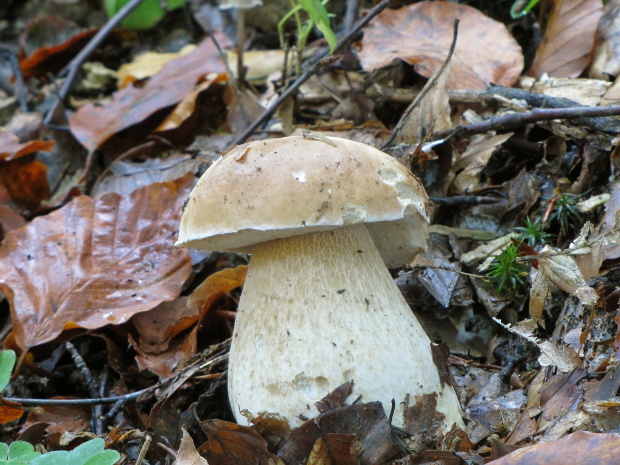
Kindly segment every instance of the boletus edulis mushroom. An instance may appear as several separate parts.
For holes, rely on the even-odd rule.
[[[395,159],[368,145],[340,138],[308,135],[252,142],[233,148],[206,171],[190,195],[182,215],[178,245],[212,251],[227,251],[251,254],[245,285],[240,299],[229,358],[228,387],[231,405],[238,423],[248,424],[247,417],[264,412],[281,414],[294,426],[318,414],[314,404],[341,384],[353,380],[353,399],[360,396],[363,402],[380,400],[388,414],[395,399],[394,425],[402,427],[405,410],[419,402],[436,405],[437,418],[445,431],[455,423],[462,426],[461,410],[453,388],[442,379],[432,353],[432,344],[385,268],[407,264],[426,246],[430,204],[419,180]]]

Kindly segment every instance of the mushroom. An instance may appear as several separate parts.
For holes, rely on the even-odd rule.
[[[403,427],[405,410],[418,404],[435,405],[438,422],[445,431],[462,422],[460,406],[452,387],[442,379],[432,353],[432,345],[385,267],[408,264],[426,245],[430,206],[426,193],[417,178],[395,159],[372,147],[350,140],[310,134],[253,142],[235,147],[206,171],[190,195],[183,212],[177,245],[205,250],[252,254],[235,324],[229,360],[228,385],[230,403],[238,423],[248,425],[248,418],[264,412],[281,414],[293,427],[318,414],[315,403],[340,385],[353,379],[353,398],[360,396],[364,402],[379,400],[389,413],[393,398],[396,406],[392,424]]]

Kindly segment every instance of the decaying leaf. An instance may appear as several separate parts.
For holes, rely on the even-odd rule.
[[[192,52],[168,62],[160,72],[150,79],[143,88],[128,86],[115,94],[111,103],[100,108],[90,104],[81,107],[70,119],[71,131],[80,143],[90,151],[99,147],[115,134],[134,125],[141,123],[160,110],[178,104],[201,82],[211,73],[218,75],[226,73],[226,68],[211,38],[207,38]],[[217,32],[215,34],[222,47],[230,46],[230,42],[224,35]]]
[[[128,196],[108,194],[97,200],[84,196],[78,198],[57,211],[35,219],[27,227],[8,233],[0,248],[0,288],[10,301],[15,339],[22,349],[53,340],[65,329],[79,327],[93,329],[109,324],[119,324],[128,320],[132,315],[152,308],[162,302],[177,298],[191,270],[188,251],[173,246],[182,206],[194,178],[189,174],[172,182],[151,185],[137,190]]]
[[[183,427],[183,434],[177,455],[175,465],[208,465],[207,460],[198,453],[191,437],[187,431]]]
[[[578,431],[554,442],[526,447],[513,452],[499,459],[489,462],[490,465],[529,465],[534,464],[557,465],[565,465],[569,463],[575,465],[617,465],[620,452],[620,435],[613,433],[594,433]]]
[[[363,450],[361,445],[354,434],[346,434],[328,433],[323,436],[318,438],[315,443],[308,459],[307,465],[358,465],[360,456]]]
[[[591,60],[597,26],[603,12],[602,0],[555,0],[553,5],[544,36],[539,46],[528,74],[539,79],[543,73],[555,77],[578,77],[588,65]]]
[[[209,440],[199,447],[199,451],[204,455],[210,465],[249,465],[253,464],[268,465],[285,465],[282,460],[268,451],[266,442],[253,428],[218,420],[207,420],[202,422],[201,427]]]
[[[495,317],[495,321],[509,331],[519,335],[536,345],[540,349],[541,353],[538,359],[539,363],[543,366],[555,366],[563,373],[573,370],[581,366],[581,359],[577,353],[571,346],[564,344],[554,343],[550,341],[541,341],[533,335],[537,329],[537,322],[532,319],[523,320],[516,325],[511,326],[503,323]]]
[[[187,54],[194,50],[196,46],[192,44],[188,44],[182,48],[179,52],[173,53],[168,53],[148,52],[137,55],[131,62],[121,66],[118,71],[118,87],[123,88],[131,83],[151,77],[155,75],[170,61],[176,58]]]
[[[473,88],[484,89],[491,83],[509,87],[516,81],[523,67],[523,57],[519,46],[504,25],[489,18],[473,7],[446,1],[427,1],[409,5],[398,10],[386,9],[373,20],[365,32],[359,57],[363,68],[369,71],[388,65],[395,59],[401,59],[415,66],[416,71],[426,77],[430,77],[433,73],[444,61],[450,47],[454,20],[460,18],[459,33],[453,60],[449,88],[469,89]]]
[[[538,255],[537,258],[541,272],[554,284],[567,293],[576,295],[581,300],[584,305],[595,305],[598,299],[596,291],[587,284],[576,262],[568,253],[555,250],[546,245]]]
[[[599,22],[596,33],[594,54],[591,65],[588,71],[589,76],[596,79],[607,80],[620,74],[620,1],[616,0],[607,1],[604,7],[604,12]]]
[[[247,272],[247,266],[243,265],[233,268],[227,268],[211,275],[196,288],[189,298],[188,302],[188,306],[195,306],[200,309],[202,315],[206,314],[213,303],[233,290],[243,285]]]
[[[531,318],[544,328],[545,326],[543,315],[546,301],[552,290],[551,283],[543,272],[535,269],[533,272],[533,277],[530,291],[529,314]]]
[[[477,190],[480,186],[480,174],[482,170],[486,168],[488,161],[496,150],[514,134],[512,133],[491,136],[487,135],[480,135],[473,138],[465,152],[461,154],[455,162],[454,169],[457,174],[452,184],[451,188],[455,193],[460,194]]]
[[[413,144],[422,142],[432,131],[442,131],[452,127],[450,115],[449,95],[447,89],[450,77],[451,61],[452,56],[448,56],[445,63],[437,68],[418,96],[407,109],[394,129],[390,138],[391,143]]]

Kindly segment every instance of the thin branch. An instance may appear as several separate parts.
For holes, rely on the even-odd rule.
[[[443,197],[439,197],[431,196],[430,199],[433,203],[438,204],[449,206],[470,205],[484,205],[498,203],[500,199],[481,196],[461,196]]]
[[[161,383],[148,388],[121,396],[113,396],[102,398],[78,399],[45,399],[21,398],[3,397],[2,399],[24,405],[87,405],[111,403],[115,403],[121,401],[127,402],[136,399],[142,395],[153,391],[157,389],[161,388]]]
[[[552,109],[538,109],[526,112],[518,113],[512,113],[494,117],[479,123],[475,123],[467,126],[462,126],[438,132],[434,134],[434,139],[444,139],[455,135],[459,137],[465,137],[486,132],[492,130],[501,132],[511,130],[522,126],[526,124],[559,119],[571,119],[606,116],[620,116],[620,105],[608,105],[610,106],[588,107],[556,108]]]
[[[233,146],[243,143],[249,136],[272,116],[283,102],[301,87],[322,65],[323,59],[330,55],[328,51],[311,61],[307,70],[270,105],[268,109],[247,128],[245,132],[238,137],[232,144]],[[372,8],[364,18],[344,37],[340,40],[334,50],[333,55],[337,55],[338,53],[352,42],[359,32],[377,15],[391,4],[395,0],[383,0]]]
[[[58,106],[64,101],[72,89],[80,69],[82,65],[99,46],[119,23],[145,0],[131,0],[120,9],[95,35],[88,43],[58,75],[64,75],[66,72],[66,78],[59,92],[58,99],[48,112],[44,120],[44,124],[49,126]]]

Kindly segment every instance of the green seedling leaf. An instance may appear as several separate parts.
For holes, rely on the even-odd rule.
[[[34,447],[29,443],[21,441],[17,441],[9,445],[0,442],[0,465],[28,465],[30,461],[42,454],[34,451]]]
[[[337,44],[337,39],[331,27],[330,22],[329,15],[323,3],[319,0],[298,0],[300,5],[309,15],[312,22],[314,22],[327,41],[332,54]]]
[[[541,0],[530,0],[528,3],[527,0],[516,0],[513,4],[510,11],[511,17],[514,19],[527,15],[539,2]]]
[[[16,353],[12,350],[5,350],[0,352],[0,392],[5,389],[9,382],[15,362],[16,358]],[[2,452],[0,450],[0,456],[2,456]]]
[[[84,443],[72,450],[68,459],[68,463],[71,465],[83,465],[86,461],[95,456],[99,453],[103,451],[105,444],[104,440],[100,438],[95,438]]]
[[[68,460],[70,452],[66,451],[54,451],[41,455],[30,462],[30,465],[69,465],[70,463]]]
[[[160,0],[145,0],[135,9],[121,22],[122,26],[133,29],[148,29],[156,25],[165,15],[166,11],[162,8]],[[104,8],[109,17],[114,16],[130,0],[104,0]],[[177,9],[183,6],[187,0],[166,0],[167,11]]]
[[[120,459],[120,455],[117,451],[111,450],[103,450],[87,460],[82,465],[112,465],[116,463]]]
[[[28,463],[37,457],[42,453],[34,451],[33,445],[27,442],[21,441],[15,441],[9,446],[8,451],[8,455],[9,463],[18,462]]]

